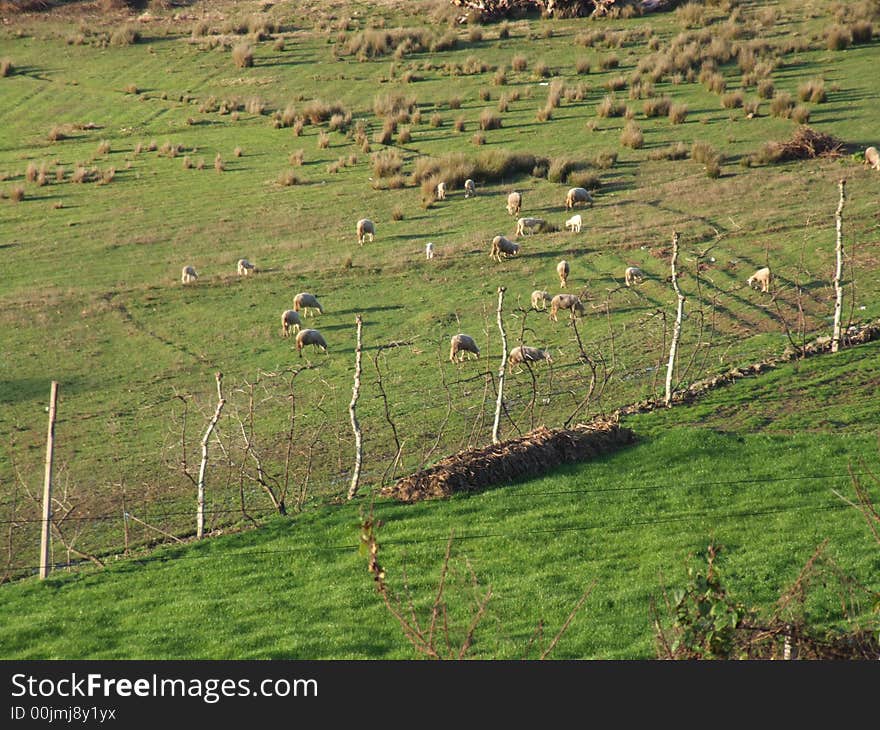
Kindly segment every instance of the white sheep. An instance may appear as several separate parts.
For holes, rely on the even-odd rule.
[[[369,236],[370,243],[374,241],[375,225],[372,220],[364,218],[359,220],[356,227],[359,245],[363,245],[367,236]]]
[[[540,290],[534,290],[531,295],[531,304],[532,308],[546,310],[547,306],[547,303],[551,301],[551,297],[548,292]]]
[[[303,329],[297,334],[296,341],[296,347],[301,358],[303,346],[311,345],[321,349],[326,355],[327,351],[327,344],[320,332],[314,329]]]
[[[864,154],[864,162],[875,170],[880,170],[880,154],[876,147],[872,146],[867,148]]]
[[[566,220],[565,225],[566,230],[571,230],[572,232],[579,233],[581,232],[582,224],[582,218],[580,214],[577,214]]]
[[[645,277],[644,271],[637,267],[632,266],[625,269],[625,283],[628,288],[638,283],[641,283]]]
[[[198,279],[198,275],[194,267],[189,265],[183,267],[181,276],[181,280],[183,284],[193,283]]]
[[[747,279],[747,283],[751,289],[753,283],[758,283],[761,287],[761,292],[769,292],[772,279],[771,270],[767,266],[756,271],[752,276]]]
[[[560,287],[565,289],[570,270],[570,266],[566,260],[561,260],[557,265],[556,270],[560,280]]]
[[[480,350],[474,339],[466,334],[460,333],[455,335],[451,338],[450,361],[455,362],[457,355],[459,362],[463,360],[466,353],[474,354],[478,359],[480,355]]]
[[[509,194],[507,200],[507,211],[509,215],[514,216],[518,215],[522,206],[522,194],[515,191]]]
[[[518,244],[512,242],[501,234],[493,238],[492,243],[490,257],[501,263],[502,257],[518,254],[520,248]]]
[[[527,230],[531,233],[538,232],[545,223],[544,219],[530,217],[518,218],[516,229],[516,236],[524,235]]]
[[[304,316],[309,316],[312,309],[317,309],[320,314],[323,314],[323,307],[315,296],[307,292],[303,292],[296,295],[294,299],[294,311],[298,312],[303,309]]]
[[[434,256],[434,244],[430,242],[426,244],[425,253],[426,251],[426,259],[431,260]]]
[[[475,182],[471,179],[467,179],[464,184],[464,193],[465,199],[476,195],[475,186]]]
[[[570,310],[572,317],[585,314],[585,310],[584,306],[577,295],[571,294],[559,294],[554,296],[551,302],[550,317],[553,321],[558,321],[557,314],[558,310]]]
[[[593,199],[589,191],[581,187],[576,187],[569,190],[566,196],[565,205],[566,209],[572,209],[576,203],[588,203],[592,207],[593,203]]]
[[[283,312],[281,317],[282,327],[282,337],[288,337],[292,328],[295,334],[301,329],[301,321],[299,313],[296,311],[288,309]]]
[[[445,200],[446,196],[446,183],[442,181],[437,184],[436,191],[436,196],[437,200]]]
[[[508,372],[512,372],[514,366],[526,362],[534,362],[545,361],[552,364],[552,358],[549,352],[544,350],[528,346],[518,346],[513,349],[508,358]]]
[[[239,259],[237,263],[237,272],[239,276],[246,276],[252,272],[255,268],[253,264],[246,259]]]

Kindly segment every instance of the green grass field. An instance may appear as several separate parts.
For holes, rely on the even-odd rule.
[[[651,598],[662,606],[662,589],[682,586],[690,555],[704,549],[710,540],[724,546],[720,570],[733,597],[768,611],[820,543],[827,539],[826,555],[854,579],[876,592],[880,552],[861,516],[831,492],[852,496],[847,468],[859,472],[877,465],[876,425],[880,400],[853,399],[853,393],[877,386],[879,343],[824,358],[814,358],[720,390],[697,404],[627,419],[639,436],[638,445],[584,465],[563,468],[546,477],[449,500],[405,505],[376,500],[373,513],[386,524],[379,529],[380,555],[389,583],[402,593],[404,568],[416,606],[426,612],[434,596],[446,541],[454,534],[448,597],[455,627],[469,620],[472,597],[469,567],[494,596],[476,637],[474,657],[521,657],[540,620],[547,644],[587,585],[596,587],[552,656],[556,658],[652,658]],[[152,553],[141,560],[121,560],[102,572],[89,569],[3,586],[6,619],[0,630],[4,658],[409,658],[415,656],[380,600],[357,547],[362,505],[349,503],[272,521],[258,529]],[[842,626],[839,585],[830,579],[807,594],[806,615],[821,626]],[[857,591],[863,619],[870,621],[870,603]],[[733,407],[741,417],[736,423],[725,415]]]
[[[878,22],[876,3],[781,2],[707,6],[695,28],[674,12],[598,21],[527,19],[479,27],[449,25],[446,3],[299,3],[262,10],[257,3],[198,3],[140,18],[65,2],[49,13],[12,14],[0,30],[0,57],[13,63],[0,85],[0,472],[0,553],[7,578],[27,573],[35,561],[49,382],[60,381],[56,491],[72,548],[106,557],[194,531],[194,487],[180,465],[197,470],[201,436],[215,404],[214,372],[223,371],[227,405],[215,435],[208,472],[209,527],[220,532],[269,519],[272,504],[256,480],[258,455],[274,489],[285,485],[293,520],[270,520],[262,529],[160,554],[195,556],[176,564],[159,557],[49,582],[63,592],[90,588],[74,601],[42,606],[45,617],[86,605],[97,626],[77,639],[44,624],[37,639],[22,623],[45,586],[2,586],[11,606],[3,656],[408,656],[354,553],[326,549],[354,544],[360,506],[327,504],[346,490],[354,454],[349,419],[357,313],[364,314],[365,367],[358,415],[365,432],[365,495],[389,479],[490,438],[500,347],[494,312],[498,286],[506,286],[505,321],[509,341],[548,348],[555,362],[507,379],[502,436],[565,422],[583,399],[590,376],[570,325],[528,308],[534,288],[557,293],[556,262],[571,262],[569,288],[588,304],[577,332],[608,382],[576,420],[660,393],[676,300],[668,281],[671,232],[682,233],[681,285],[688,300],[676,381],[681,385],[784,350],[786,325],[807,339],[831,332],[837,180],[847,178],[845,322],[880,318],[876,211],[880,177],[850,155],[874,143],[876,38],[831,51],[823,35],[834,23]],[[496,588],[492,623],[504,627],[481,655],[513,656],[540,618],[558,625],[587,582],[600,581],[560,656],[651,656],[646,599],[712,536],[733,547],[729,569],[741,594],[766,606],[826,534],[842,564],[867,579],[876,554],[850,510],[826,510],[804,530],[802,512],[839,505],[817,474],[842,473],[848,460],[876,458],[876,374],[867,357],[874,345],[777,372],[724,390],[688,408],[631,419],[642,443],[596,464],[468,499],[410,507],[381,503],[383,542],[412,540],[413,581],[430,585],[449,529],[499,536],[459,542],[482,580]],[[576,162],[599,179],[580,234],[564,232],[566,180],[551,181],[543,170],[477,180],[477,197],[465,200],[460,188],[426,207],[410,177],[422,159],[454,152],[468,156],[522,154]],[[747,102],[757,100],[760,73],[809,111],[809,126],[847,142],[843,157],[745,165],[767,141],[791,138],[796,121],[773,116],[768,98],[752,120],[701,81],[701,59]],[[403,161],[399,189],[376,180],[377,100],[391,93],[415,98],[407,142],[391,141]],[[300,290],[318,294],[326,311],[314,321],[329,343],[329,354],[296,351],[280,334],[280,316]],[[523,215],[545,218],[559,231],[520,238],[521,255],[498,264],[488,258],[491,237],[515,232],[504,202],[513,189],[524,192]],[[429,49],[362,59],[344,49],[378,26],[421,29]],[[317,100],[341,103],[351,115],[347,133],[321,124],[282,126]],[[166,612],[158,595],[151,632],[135,607],[154,580],[193,593]],[[636,150],[620,142],[627,118],[596,115],[609,86],[622,84],[616,93],[645,137]],[[695,159],[663,159],[669,145],[697,142],[724,155],[717,179]],[[647,115],[636,84],[689,109],[684,123]],[[480,361],[448,363],[449,336],[469,332],[483,349]],[[209,573],[201,567],[248,546],[280,551]],[[745,278],[768,263],[775,275],[773,295],[748,289]],[[567,90],[548,122],[537,120],[553,82]],[[376,241],[358,246],[354,223],[364,216],[377,222]],[[474,144],[483,110],[499,112],[503,125]],[[799,86],[821,78],[828,99],[800,102]],[[236,67],[231,48],[244,40],[253,46],[253,67]],[[246,616],[255,569],[268,605]],[[649,275],[637,290],[623,287],[623,270],[635,264]],[[704,481],[734,482],[747,473],[768,483],[711,489]],[[114,45],[113,33],[129,26],[141,34],[136,44]],[[194,611],[218,631],[188,636]],[[234,266],[244,256],[258,267],[254,277],[238,278]],[[691,73],[658,68],[696,54]],[[282,630],[294,595],[298,609],[296,631]],[[198,283],[181,285],[181,266],[197,268]],[[596,489],[610,480],[621,483],[623,499]],[[77,168],[96,171],[96,181],[74,183]],[[366,130],[369,152],[354,137],[358,123]],[[56,540],[54,560],[64,562],[69,552]],[[265,39],[245,33],[270,21]],[[145,577],[174,566],[175,576]],[[438,257],[424,259],[429,240]]]

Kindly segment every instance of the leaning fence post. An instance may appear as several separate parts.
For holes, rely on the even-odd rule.
[[[208,462],[208,446],[210,437],[220,417],[226,401],[222,394],[222,372],[215,372],[215,378],[217,387],[218,401],[215,412],[206,430],[201,443],[202,455],[197,485],[197,539],[202,539],[204,535],[205,511],[205,489],[206,473]]]
[[[492,435],[493,444],[499,443],[499,432],[501,411],[503,402],[503,391],[507,353],[507,342],[502,317],[503,299],[506,288],[502,286],[498,288],[497,323],[501,334],[502,346],[502,357],[499,372],[497,391],[497,396],[495,412]]]
[[[40,558],[40,569],[39,573],[40,579],[46,579],[50,570],[50,529],[52,517],[52,488],[54,449],[54,439],[58,386],[58,381],[52,381],[50,394],[49,415],[45,464],[44,485],[42,511]]]
[[[678,253],[679,233],[673,232],[672,244],[673,246],[671,264],[671,278],[673,287],[677,296],[677,312],[672,335],[669,358],[667,366],[665,389],[665,405],[670,408],[672,401],[672,381],[675,363],[680,336],[684,309],[685,298],[678,285],[676,266]]]
[[[350,418],[355,439],[355,460],[350,487],[347,496],[349,500],[353,499],[358,492],[363,453],[362,444],[362,434],[356,413],[356,408],[359,396],[360,382],[362,371],[362,332],[363,322],[362,317],[359,313],[356,317],[357,332],[356,337],[355,368],[352,398],[349,407]]]
[[[841,327],[840,323],[842,308],[843,292],[841,281],[843,274],[843,220],[842,215],[845,202],[845,179],[840,179],[839,184],[839,202],[836,212],[836,267],[834,279],[835,299],[833,333],[831,347],[831,351],[836,353],[839,349],[841,336]]]

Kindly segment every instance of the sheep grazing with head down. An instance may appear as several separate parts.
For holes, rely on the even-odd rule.
[[[500,263],[503,257],[512,256],[518,254],[520,248],[518,244],[512,242],[501,234],[493,238],[492,243],[490,257]]]
[[[240,276],[246,276],[253,272],[255,268],[253,264],[246,259],[239,259],[237,263],[237,274]]]
[[[582,218],[580,214],[577,214],[565,221],[565,229],[577,233],[581,233],[582,223]]]
[[[192,265],[188,265],[183,267],[181,277],[181,282],[184,284],[194,283],[198,279],[198,275],[196,271]]]
[[[468,198],[476,195],[475,186],[475,182],[471,179],[467,179],[464,184],[464,197]]]
[[[752,276],[747,279],[747,283],[750,288],[755,284],[760,284],[761,292],[769,292],[772,279],[772,275],[769,267],[765,267],[756,271]]]
[[[451,338],[450,361],[455,362],[457,356],[460,363],[465,357],[465,353],[471,353],[478,359],[480,355],[480,350],[474,339],[466,334],[460,333],[455,335]]]
[[[520,236],[525,235],[527,231],[531,234],[539,231],[545,223],[543,219],[531,217],[518,218],[515,235]]]
[[[281,318],[282,326],[282,337],[289,337],[291,329],[296,333],[301,329],[301,320],[298,312],[289,309],[284,311]]]
[[[577,203],[588,203],[592,208],[593,202],[592,196],[586,188],[576,187],[569,190],[566,196],[565,205],[566,209],[572,209]]]
[[[875,170],[880,170],[880,153],[876,147],[871,146],[867,148],[864,154],[864,162]]]
[[[326,355],[327,351],[327,344],[320,332],[314,329],[302,329],[298,334],[296,338],[296,347],[301,358],[302,356],[302,349],[309,344],[321,349]]]
[[[368,235],[370,242],[373,242],[375,233],[375,225],[372,220],[366,218],[358,220],[356,228],[359,245],[363,245]]]
[[[528,346],[517,346],[511,351],[508,360],[508,372],[512,372],[514,366],[527,362],[534,362],[545,361],[552,364],[552,358],[549,352],[544,350]]]
[[[437,200],[445,200],[446,196],[446,183],[442,181],[437,184],[436,191],[436,196]]]
[[[323,307],[315,296],[307,292],[303,292],[296,295],[294,299],[294,311],[298,312],[303,309],[303,316],[309,316],[312,310],[317,309],[320,314],[323,314]]]
[[[532,308],[546,310],[548,301],[549,303],[552,298],[548,292],[540,290],[534,290],[531,295],[531,304]]]
[[[643,271],[637,267],[632,266],[625,269],[625,283],[627,287],[630,287],[640,283],[644,280],[645,276]]]
[[[561,260],[557,265],[556,270],[560,280],[560,287],[565,288],[567,283],[567,279],[569,275],[570,271],[570,266],[566,260]]]
[[[551,299],[550,318],[554,321],[558,321],[556,313],[560,310],[570,310],[572,318],[585,314],[585,309],[583,304],[577,295],[571,294],[558,294]]]
[[[515,191],[509,194],[507,200],[507,211],[510,216],[518,216],[522,206],[522,194]]]

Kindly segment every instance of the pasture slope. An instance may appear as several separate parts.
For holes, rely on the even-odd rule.
[[[683,586],[688,558],[712,540],[725,546],[720,565],[728,591],[742,602],[769,610],[822,540],[828,539],[827,555],[857,581],[876,590],[880,552],[861,516],[832,493],[852,494],[848,473],[876,463],[876,429],[880,400],[860,397],[878,389],[880,342],[833,355],[814,358],[717,390],[695,404],[626,419],[641,437],[638,445],[584,465],[567,467],[545,477],[472,495],[405,505],[377,498],[373,514],[386,523],[379,530],[380,558],[394,587],[400,589],[404,567],[418,609],[427,610],[433,599],[446,542],[454,532],[449,598],[455,625],[468,620],[471,600],[469,565],[484,589],[491,585],[494,595],[474,646],[475,656],[519,658],[539,621],[553,635],[585,587],[596,580],[595,588],[552,657],[557,658],[649,658],[654,655],[650,600],[662,601],[662,589]],[[3,586],[5,620],[0,628],[0,643],[6,658],[412,658],[412,651],[376,593],[357,543],[363,504],[344,503],[269,522],[260,528],[188,545],[162,548],[139,559],[120,559],[103,571],[85,568],[68,575],[59,572],[43,582],[28,580]],[[808,593],[805,615],[825,627],[843,627],[838,586],[832,580]]]
[[[455,26],[444,2],[194,3],[141,15],[72,1],[41,13],[9,13],[0,27],[0,211],[0,546],[6,579],[25,574],[34,561],[48,383],[61,381],[57,493],[69,543],[109,566],[0,585],[8,619],[0,629],[2,657],[408,657],[411,653],[375,594],[356,547],[362,500],[340,505],[353,455],[346,407],[351,393],[356,313],[364,314],[365,370],[359,416],[365,431],[365,498],[394,470],[397,475],[489,438],[500,344],[494,322],[497,287],[507,287],[504,318],[509,340],[550,349],[554,366],[516,372],[507,382],[504,436],[565,421],[584,399],[592,372],[581,360],[581,343],[605,385],[576,413],[579,421],[660,392],[675,299],[668,280],[671,231],[682,233],[682,288],[688,300],[676,383],[680,386],[778,352],[794,341],[829,333],[838,178],[847,178],[845,321],[880,318],[876,213],[880,178],[851,155],[876,142],[875,86],[877,2],[710,2],[692,11],[600,20],[527,18],[504,24]],[[580,467],[467,498],[405,506],[376,499],[383,558],[394,581],[405,561],[414,595],[427,602],[451,529],[459,596],[467,580],[466,558],[494,595],[478,655],[518,657],[539,619],[557,627],[588,582],[597,586],[554,657],[651,657],[650,598],[682,574],[687,555],[714,539],[728,547],[722,563],[732,591],[747,602],[768,607],[824,537],[839,565],[876,591],[878,552],[857,515],[830,492],[848,487],[847,466],[877,464],[877,343],[799,362],[714,392],[695,404],[626,419],[642,440],[636,447]],[[206,420],[214,406],[214,372],[223,371],[226,402],[208,468],[209,526],[219,534],[257,521],[260,528],[150,552],[158,530],[186,537],[193,529],[193,473]],[[280,316],[300,290],[317,293],[326,312],[308,323],[326,335],[330,354],[296,352],[280,334]],[[789,138],[808,116],[809,125],[848,143],[842,157],[772,162],[764,143]],[[497,264],[488,257],[491,238],[516,228],[503,206],[513,188],[524,192],[524,214],[544,218],[557,229],[519,238],[521,254]],[[563,257],[572,264],[568,288],[588,304],[576,328],[527,307],[533,288],[557,292],[556,263]],[[454,185],[444,201],[427,200],[429,159],[448,155],[443,174],[474,173],[478,195],[470,200]],[[565,192],[576,183],[591,188],[596,200],[579,235],[563,231]],[[461,330],[476,337],[481,359],[448,364],[448,337]],[[823,626],[840,622],[832,587],[817,590],[806,610]],[[254,456],[273,489],[287,488],[288,518],[274,517]],[[745,278],[767,263],[776,277],[771,295],[747,288]],[[354,223],[363,216],[377,222],[376,241],[358,246]],[[625,267],[640,266],[648,278],[638,289],[622,286]],[[659,111],[667,98],[688,113],[677,120]],[[239,257],[257,265],[253,277],[234,274]],[[195,284],[179,283],[186,264],[200,272]],[[382,139],[394,104],[397,129]],[[54,560],[69,556],[56,540]]]

